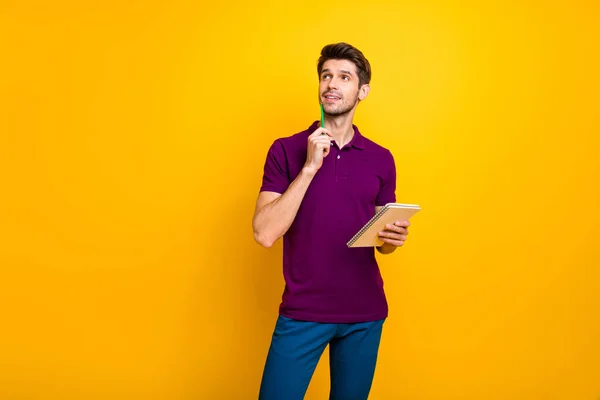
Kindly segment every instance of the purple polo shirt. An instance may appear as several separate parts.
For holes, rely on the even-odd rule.
[[[293,319],[318,322],[339,323],[367,322],[387,318],[388,309],[383,282],[375,256],[375,248],[348,248],[346,242],[374,215],[375,207],[395,201],[396,174],[394,160],[390,151],[361,135],[358,128],[354,125],[354,135],[350,143],[341,149],[335,144],[310,184],[293,223],[283,238],[283,270],[285,287],[280,306],[280,314]],[[288,137],[275,140],[267,153],[261,190],[283,194],[301,171],[306,161],[308,136],[320,125],[315,121],[308,129]]]

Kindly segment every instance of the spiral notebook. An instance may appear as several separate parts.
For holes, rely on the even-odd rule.
[[[415,204],[388,203],[379,210],[347,243],[347,247],[369,247],[380,246],[384,243],[379,238],[378,233],[384,230],[386,225],[401,220],[407,220],[420,210],[420,206]]]

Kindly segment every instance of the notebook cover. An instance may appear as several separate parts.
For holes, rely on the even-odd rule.
[[[381,209],[363,226],[347,244],[348,247],[371,247],[380,246],[384,243],[378,236],[378,232],[385,230],[385,225],[393,223],[400,220],[408,220],[421,209],[418,205],[410,204],[391,203],[386,205]]]

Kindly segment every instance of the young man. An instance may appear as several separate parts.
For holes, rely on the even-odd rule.
[[[285,287],[261,383],[259,400],[298,400],[303,399],[316,366],[325,348],[329,344],[331,384],[330,400],[367,400],[373,379],[383,323],[389,312],[374,248],[347,248],[346,243],[381,206],[395,201],[396,175],[394,159],[390,151],[363,136],[352,121],[359,102],[366,98],[370,90],[371,67],[361,51],[346,43],[325,45],[318,60],[319,100],[324,108],[324,127],[315,122],[305,131],[274,141],[267,155],[262,183],[253,220],[254,235],[257,242],[267,248],[283,236],[283,268]],[[409,221],[397,221],[378,234],[384,243],[377,251],[387,255],[405,243]]]

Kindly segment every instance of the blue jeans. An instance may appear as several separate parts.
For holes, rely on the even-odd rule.
[[[330,400],[367,400],[373,379],[384,320],[363,323],[341,324],[308,322],[295,320],[282,316],[278,316],[264,370],[260,389],[259,400],[303,400],[317,364],[325,348],[329,344],[330,377],[331,383]]]

